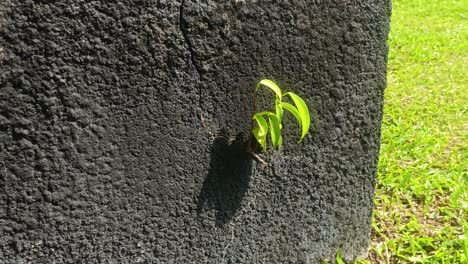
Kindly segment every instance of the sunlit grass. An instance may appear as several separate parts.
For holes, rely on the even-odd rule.
[[[390,52],[389,57],[388,87],[386,91],[382,135],[382,142],[376,190],[372,240],[369,263],[468,263],[467,221],[468,199],[468,153],[466,148],[468,135],[468,120],[467,116],[468,96],[468,1],[414,0],[393,0],[392,28],[389,39]]]

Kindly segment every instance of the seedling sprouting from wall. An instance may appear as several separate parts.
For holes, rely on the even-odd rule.
[[[275,95],[274,108],[272,111],[264,111],[258,112],[253,115],[252,119],[256,121],[257,126],[252,128],[252,134],[259,144],[264,152],[266,152],[267,146],[267,136],[269,131],[270,133],[271,142],[273,149],[281,149],[283,141],[281,133],[283,126],[282,124],[284,109],[291,113],[298,121],[301,132],[301,136],[298,142],[299,144],[308,132],[310,125],[310,114],[307,106],[304,100],[297,95],[291,92],[287,92],[283,94],[279,86],[271,80],[264,79],[257,83],[254,96],[254,98],[260,87],[266,87],[273,91]],[[291,99],[293,104],[282,101],[286,97]]]

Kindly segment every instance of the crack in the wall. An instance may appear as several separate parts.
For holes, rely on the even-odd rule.
[[[186,0],[182,0],[180,5],[179,12],[179,26],[186,44],[187,44],[188,50],[190,54],[190,60],[198,76],[199,81],[198,88],[198,109],[193,109],[193,113],[195,121],[196,126],[197,130],[201,125],[206,128],[203,120],[202,101],[202,86],[201,82],[202,76],[202,72],[198,63],[195,58],[195,53],[191,39],[189,38],[189,34],[188,29],[189,25],[184,15],[185,1]]]
[[[149,37],[147,37],[147,44],[148,50],[155,63],[157,64],[159,60],[158,59],[155,54],[156,50],[151,44],[151,38],[155,36],[156,36],[156,32],[157,32],[155,28],[154,27],[151,22],[148,22],[147,25],[151,32],[151,36]]]
[[[190,54],[190,58],[191,62],[195,69],[195,70],[200,78],[201,78],[202,74],[200,68],[200,67],[195,58],[195,53],[190,37],[189,39],[188,28],[188,22],[184,16],[184,14],[185,0],[182,0],[181,3],[179,11],[180,12],[179,19],[179,26],[182,33],[184,39],[188,47],[188,50]]]

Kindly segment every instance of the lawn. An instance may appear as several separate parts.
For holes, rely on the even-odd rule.
[[[390,37],[389,35],[388,87],[385,94],[385,104],[382,131],[382,141],[375,198],[375,206],[371,246],[368,260],[359,263],[468,263],[468,194],[468,154],[467,150],[468,126],[467,110],[468,100],[468,0],[394,0]]]

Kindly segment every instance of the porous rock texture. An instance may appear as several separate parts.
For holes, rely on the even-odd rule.
[[[0,263],[319,263],[324,259],[332,260],[339,247],[347,260],[365,255],[369,240],[384,88],[386,84],[387,35],[391,8],[389,0],[294,0],[284,1],[238,0],[217,1],[205,0],[62,1],[2,0],[0,6]],[[286,116],[283,132],[285,142],[283,150],[261,155],[270,165],[261,167],[244,152],[251,124],[253,88],[262,77],[274,80],[285,90],[294,91],[306,100],[312,113],[312,130],[303,142],[297,146],[298,130],[294,119]],[[259,100],[271,100],[267,91]]]

